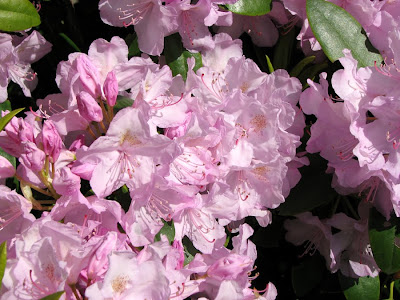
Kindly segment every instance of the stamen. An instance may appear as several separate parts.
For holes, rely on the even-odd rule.
[[[190,219],[191,219],[191,223],[194,225],[197,230],[206,241],[210,243],[214,243],[215,242],[215,238],[211,240],[209,240],[206,236],[210,231],[214,230],[214,226],[212,224],[212,217],[209,215],[197,209],[193,208],[189,209],[187,214]],[[206,224],[204,220],[204,218],[208,219],[209,222],[210,220],[210,224]]]
[[[150,102],[151,108],[156,109],[161,109],[167,107],[172,106],[180,102],[183,98],[183,95],[185,94],[182,93],[180,98],[176,101],[172,98],[175,97],[171,95],[167,96],[164,95],[161,101],[162,101],[161,105],[157,100],[161,98],[159,97],[151,101]]]
[[[355,147],[359,142],[356,138],[353,137],[349,140],[340,140],[340,141],[331,147],[336,150],[337,150],[336,155],[343,161],[347,161],[353,158],[354,156],[353,150]]]
[[[363,182],[360,186],[360,191],[358,195],[360,197],[365,194],[365,198],[364,201],[366,202],[373,203],[379,187],[381,182],[382,181],[378,178],[376,177],[372,177],[368,180]]]
[[[227,88],[223,86],[228,86],[228,85],[221,75],[220,71],[219,73],[212,72],[211,87],[210,89],[209,85],[205,82],[204,78],[205,74],[201,74],[201,80],[204,85],[209,92],[222,102],[224,101],[225,95],[229,91],[228,88]],[[225,82],[220,82],[223,80]]]
[[[126,4],[126,8],[128,9],[123,10],[121,7],[116,10],[120,12],[119,19],[120,20],[125,20],[130,19],[130,21],[128,22],[123,21],[123,25],[126,27],[137,24],[141,21],[152,6],[154,4],[151,2],[147,1],[143,3]]]
[[[12,206],[12,207],[5,209],[2,210],[0,214],[0,231],[10,224],[12,222],[23,214],[23,211],[19,208],[15,206]]]
[[[182,288],[178,286],[177,289],[177,291],[172,295],[174,296],[170,296],[169,299],[175,298],[180,296],[184,293],[185,285],[186,284],[182,283]]]
[[[300,258],[307,254],[311,255],[310,256],[314,255],[321,242],[324,238],[323,232],[317,229],[314,229],[314,231],[311,236],[308,240],[304,245],[305,251],[299,256]]]

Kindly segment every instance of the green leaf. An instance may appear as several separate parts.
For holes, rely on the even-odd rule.
[[[0,131],[2,131],[6,125],[10,122],[12,118],[20,112],[24,110],[26,108],[21,108],[14,110],[9,113],[0,119]]]
[[[343,49],[350,49],[354,58],[358,61],[358,67],[373,66],[375,61],[379,64],[383,59],[376,49],[373,48],[363,31],[361,25],[346,11],[340,7],[324,0],[307,0],[306,9],[310,26],[316,38],[321,45],[322,49],[329,59],[333,62],[344,56]]]
[[[7,100],[2,103],[0,103],[0,111],[7,111],[5,110],[11,111],[12,107],[11,109],[11,102],[8,100]]]
[[[1,291],[2,282],[6,266],[7,258],[7,245],[5,240],[0,246],[0,289]]]
[[[264,15],[270,12],[271,8],[271,0],[238,0],[236,3],[232,4],[225,4],[229,11],[230,11],[237,14],[251,16],[259,16]]]
[[[141,54],[140,50],[138,46],[138,38],[136,34],[128,34],[126,38],[125,39],[126,44],[129,45],[128,52],[128,57],[130,58],[134,56],[138,56]]]
[[[375,277],[361,277],[356,279],[347,277],[343,275],[339,272],[339,281],[343,292],[347,300],[357,300],[361,299],[366,300],[379,300],[380,292],[380,283],[379,276]]]
[[[274,48],[274,51],[272,65],[274,66],[275,70],[278,69],[287,69],[290,63],[292,55],[292,51],[294,44],[296,41],[296,34],[295,30],[291,30],[285,34],[281,34],[277,43]]]
[[[308,87],[307,79],[309,79],[314,80],[315,76],[324,70],[328,68],[328,63],[326,62],[324,62],[319,64],[313,65],[309,67],[304,70],[297,76],[302,84],[304,90],[307,86]]]
[[[298,297],[303,297],[313,289],[321,282],[325,268],[325,263],[323,258],[319,255],[315,255],[306,258],[298,265],[293,267],[291,276],[292,278],[292,285],[295,292]]]
[[[168,239],[169,242],[172,243],[174,239],[175,235],[175,229],[173,221],[167,222],[163,220],[164,224],[164,225],[160,230],[155,237],[155,241],[160,241],[161,239],[161,234],[165,235]]]
[[[285,202],[278,207],[279,214],[283,216],[292,216],[303,212],[308,211],[332,201],[338,196],[331,186],[332,178],[331,174],[326,174],[325,171],[327,167],[327,162],[317,154],[312,154],[307,156],[310,160],[310,165],[302,167],[300,170],[302,177],[300,181],[291,191]]]
[[[193,57],[195,58],[195,65],[193,70],[196,71],[202,66],[202,59],[200,53],[192,53],[184,49],[179,34],[175,34],[167,37],[165,39],[164,55],[165,55],[166,62],[172,70],[173,77],[179,74],[182,75],[183,79],[186,80],[188,68],[187,61],[188,58]]]
[[[311,64],[315,59],[317,57],[313,56],[308,56],[310,57],[306,57],[297,64],[290,72],[290,76],[293,77],[298,77],[299,75],[307,65]]]
[[[64,291],[59,291],[61,292],[57,292],[53,294],[46,296],[40,299],[41,300],[58,300],[64,293]]]
[[[0,0],[0,30],[7,31],[21,31],[32,27],[37,26],[41,23],[40,17],[36,9],[30,1],[26,0]]]
[[[63,33],[59,33],[59,36],[63,38],[75,51],[80,52],[81,52],[80,48],[78,47],[74,41],[70,39],[67,35]]]
[[[132,106],[134,101],[133,99],[121,96],[118,96],[117,99],[115,106],[113,108],[115,114],[120,110],[124,108]]]
[[[184,257],[185,255],[184,261],[184,265],[186,265],[192,261],[197,253],[200,253],[193,245],[189,238],[187,236],[183,236],[185,237],[182,240],[182,244],[184,248]]]
[[[14,167],[15,169],[16,167],[16,158],[11,155],[7,153],[0,147],[0,156],[2,156],[6,158]]]
[[[395,229],[400,228],[399,219],[393,216],[388,222],[374,207],[370,212],[369,223],[369,234],[370,242],[375,261],[381,270],[387,274],[394,274],[400,270],[400,249],[397,242],[400,238],[400,234]]]
[[[7,153],[0,147],[0,156],[2,156],[9,160],[11,164],[15,167],[16,167],[16,158]],[[2,103],[0,103],[0,111],[7,111],[5,110],[11,111],[11,104],[9,100],[7,100]]]
[[[264,55],[266,56],[267,64],[269,72],[269,73],[273,73],[274,72],[274,68],[268,55]]]

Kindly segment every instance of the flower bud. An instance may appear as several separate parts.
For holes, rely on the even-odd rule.
[[[26,142],[25,144],[24,142],[24,151],[21,155],[21,158],[24,165],[28,168],[36,172],[41,170],[43,169],[46,156],[44,152],[37,147],[35,143],[30,142]]]
[[[103,114],[101,108],[98,104],[96,100],[88,93],[84,91],[81,91],[77,96],[77,103],[79,111],[82,116],[83,117],[90,122],[94,121],[97,122],[101,122],[103,119]]]
[[[111,107],[115,105],[118,93],[118,84],[115,73],[116,72],[112,71],[108,73],[103,86],[103,91],[107,101],[107,104]]]
[[[101,89],[99,81],[99,74],[98,70],[86,55],[81,55],[76,59],[77,63],[77,68],[80,78],[81,83],[88,93],[92,94],[92,97],[96,98],[101,95]]]
[[[63,143],[59,134],[52,121],[48,120],[44,121],[42,130],[41,135],[43,147],[43,149],[46,155],[47,155],[51,158],[51,162],[55,162],[58,158],[61,150],[63,146]]]

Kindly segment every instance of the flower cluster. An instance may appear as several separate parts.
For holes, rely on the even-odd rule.
[[[305,163],[305,159],[295,158],[304,126],[304,118],[296,104],[301,92],[301,83],[282,70],[270,75],[261,72],[255,63],[242,55],[241,42],[221,33],[213,38],[214,49],[203,51],[203,67],[194,72],[194,59],[188,61],[189,69],[186,82],[180,75],[174,77],[169,67],[156,64],[148,57],[134,57],[128,60],[128,47],[120,37],[113,37],[110,42],[100,39],[93,42],[87,54],[74,53],[58,66],[56,81],[61,91],[38,101],[39,110],[29,112],[25,118],[13,118],[0,135],[0,147],[20,160],[15,174],[20,180],[25,199],[11,190],[2,196],[2,203],[8,207],[3,211],[1,239],[14,243],[4,281],[4,297],[16,296],[28,300],[31,294],[40,297],[65,289],[67,297],[79,291],[91,300],[135,296],[141,299],[185,298],[196,293],[204,293],[211,299],[225,299],[227,293],[234,293],[239,300],[261,293],[250,288],[251,275],[256,257],[254,245],[248,240],[253,230],[246,224],[234,223],[253,215],[263,227],[271,222],[270,210],[279,206],[300,178],[296,164],[289,164],[294,160]],[[200,252],[189,264],[184,265],[185,256],[182,240],[186,236]],[[176,232],[171,246],[165,237],[155,243],[155,236],[168,221]],[[240,232],[233,240],[233,251],[223,247],[226,239],[225,226]],[[122,190],[129,199],[129,208],[125,213],[113,196]],[[52,210],[36,220],[29,212],[31,208],[45,210],[53,205]],[[89,181],[93,196],[81,194],[82,180]],[[32,197],[32,189],[57,200],[39,200]],[[271,283],[263,299],[273,299],[277,293]],[[116,112],[122,98],[130,103]],[[11,225],[18,220],[19,227]]]
[[[285,219],[286,241],[298,246],[305,245],[304,255],[319,252],[325,259],[327,269],[333,273],[339,271],[346,277],[377,277],[383,268],[374,257],[369,234],[369,213],[373,207],[389,222],[392,217],[400,217],[400,167],[398,161],[400,148],[399,63],[400,39],[398,8],[400,1],[329,0],[352,14],[362,26],[370,40],[383,56],[385,64],[360,68],[350,49],[344,49],[340,63],[344,67],[329,74],[322,72],[314,81],[292,77],[284,69],[263,73],[257,64],[244,56],[241,35],[245,31],[257,47],[273,47],[280,37],[300,26],[298,38],[303,52],[317,56],[316,64],[326,58],[308,23],[305,0],[272,1],[270,14],[253,17],[231,13],[227,8],[237,0],[198,0],[99,0],[100,19],[106,24],[119,27],[133,26],[141,54],[133,56],[125,40],[118,36],[94,40],[86,53],[74,52],[58,64],[55,81],[60,92],[47,95],[21,117],[12,117],[0,133],[0,148],[18,160],[16,167],[0,155],[0,243],[7,242],[7,264],[0,287],[0,299],[39,299],[62,291],[61,299],[93,300],[102,299],[275,299],[278,292],[271,281],[262,292],[254,287],[257,253],[252,237],[255,230],[246,222],[251,219],[258,228],[268,226],[302,176],[298,169],[309,164],[308,154],[318,153],[327,163],[326,173],[331,174],[337,200],[330,214],[319,214],[313,205]],[[30,97],[38,79],[30,65],[49,52],[52,45],[38,32],[14,34],[0,33],[1,63],[0,103],[8,99],[7,87],[11,79],[20,86],[25,96]],[[184,72],[174,70],[164,49],[165,38],[173,34],[182,41]],[[347,213],[338,210],[339,198],[356,195],[357,212],[350,203]],[[290,74],[300,74],[299,63]],[[5,121],[10,111],[4,110],[1,115]],[[315,121],[306,128],[306,119]]]

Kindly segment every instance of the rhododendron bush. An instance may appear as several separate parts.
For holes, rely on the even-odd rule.
[[[395,299],[400,297],[400,70],[400,0],[104,0],[96,1],[40,0],[0,0],[0,299],[69,299],[73,300],[124,299],[239,299]]]

